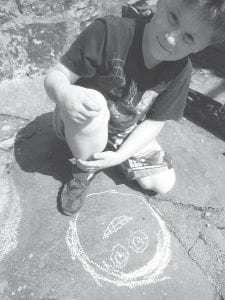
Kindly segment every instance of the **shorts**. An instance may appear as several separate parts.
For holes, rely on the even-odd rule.
[[[132,180],[153,175],[153,174],[157,174],[168,171],[168,170],[173,168],[172,165],[172,161],[170,155],[162,150],[161,146],[156,142],[158,141],[154,140],[141,150],[131,157],[125,161],[119,166],[122,172],[124,173],[128,180]],[[62,141],[66,142],[64,131],[64,125],[62,120],[60,116],[60,111],[56,106],[53,116],[53,126],[57,137]],[[117,136],[109,134],[108,146],[116,150],[117,146],[114,141],[121,140],[121,133]]]

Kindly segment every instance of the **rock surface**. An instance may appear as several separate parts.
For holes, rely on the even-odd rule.
[[[1,240],[0,257],[0,291],[1,299],[55,299],[59,300],[86,299],[166,299],[221,300],[225,295],[224,277],[225,250],[224,217],[225,205],[223,200],[224,190],[223,180],[224,176],[224,141],[217,138],[205,130],[184,119],[180,123],[170,122],[159,137],[160,144],[172,155],[177,175],[177,185],[168,195],[152,197],[139,188],[135,183],[127,183],[117,169],[108,170],[97,175],[90,187],[86,201],[78,216],[70,218],[62,215],[58,209],[58,195],[69,174],[69,166],[68,159],[71,155],[67,147],[55,137],[51,122],[53,106],[47,98],[42,87],[43,77],[30,79],[8,82],[1,85],[0,105],[1,109],[1,182],[1,188],[0,235]],[[12,105],[17,96],[21,105]],[[80,245],[86,255],[81,255]],[[141,266],[142,274],[137,272]]]

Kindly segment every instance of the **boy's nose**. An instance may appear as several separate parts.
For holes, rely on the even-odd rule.
[[[176,44],[177,38],[179,34],[178,32],[174,31],[173,32],[167,33],[166,32],[165,37],[169,45],[170,44],[171,46],[175,46]]]

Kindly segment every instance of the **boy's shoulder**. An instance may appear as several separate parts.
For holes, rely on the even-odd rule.
[[[125,32],[127,33],[129,31],[132,33],[135,29],[136,24],[136,20],[134,19],[121,17],[119,16],[109,15],[107,16],[101,17],[96,20],[96,21],[100,21],[104,23],[106,27],[107,31],[115,32],[115,31],[122,34]]]
[[[101,23],[102,26],[104,31],[105,39],[106,50],[113,55],[114,55],[115,52],[124,53],[125,55],[129,49],[133,41],[135,35],[136,27],[136,20],[128,18],[124,18],[122,17],[109,15],[109,16],[102,17],[97,19],[96,21]]]
[[[111,15],[105,15],[107,16],[103,16],[96,19],[99,20],[100,20],[107,24],[116,25],[126,25],[124,26],[131,24],[135,22],[135,19],[127,18],[121,16]]]

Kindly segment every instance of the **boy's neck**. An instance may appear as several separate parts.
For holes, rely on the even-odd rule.
[[[145,66],[146,68],[151,69],[155,67],[156,66],[162,62],[157,60],[156,59],[149,55],[146,60],[145,56],[144,58],[143,56]]]
[[[146,68],[151,69],[155,67],[156,66],[162,62],[160,61],[156,61],[152,62],[148,62],[147,64],[145,63]]]

